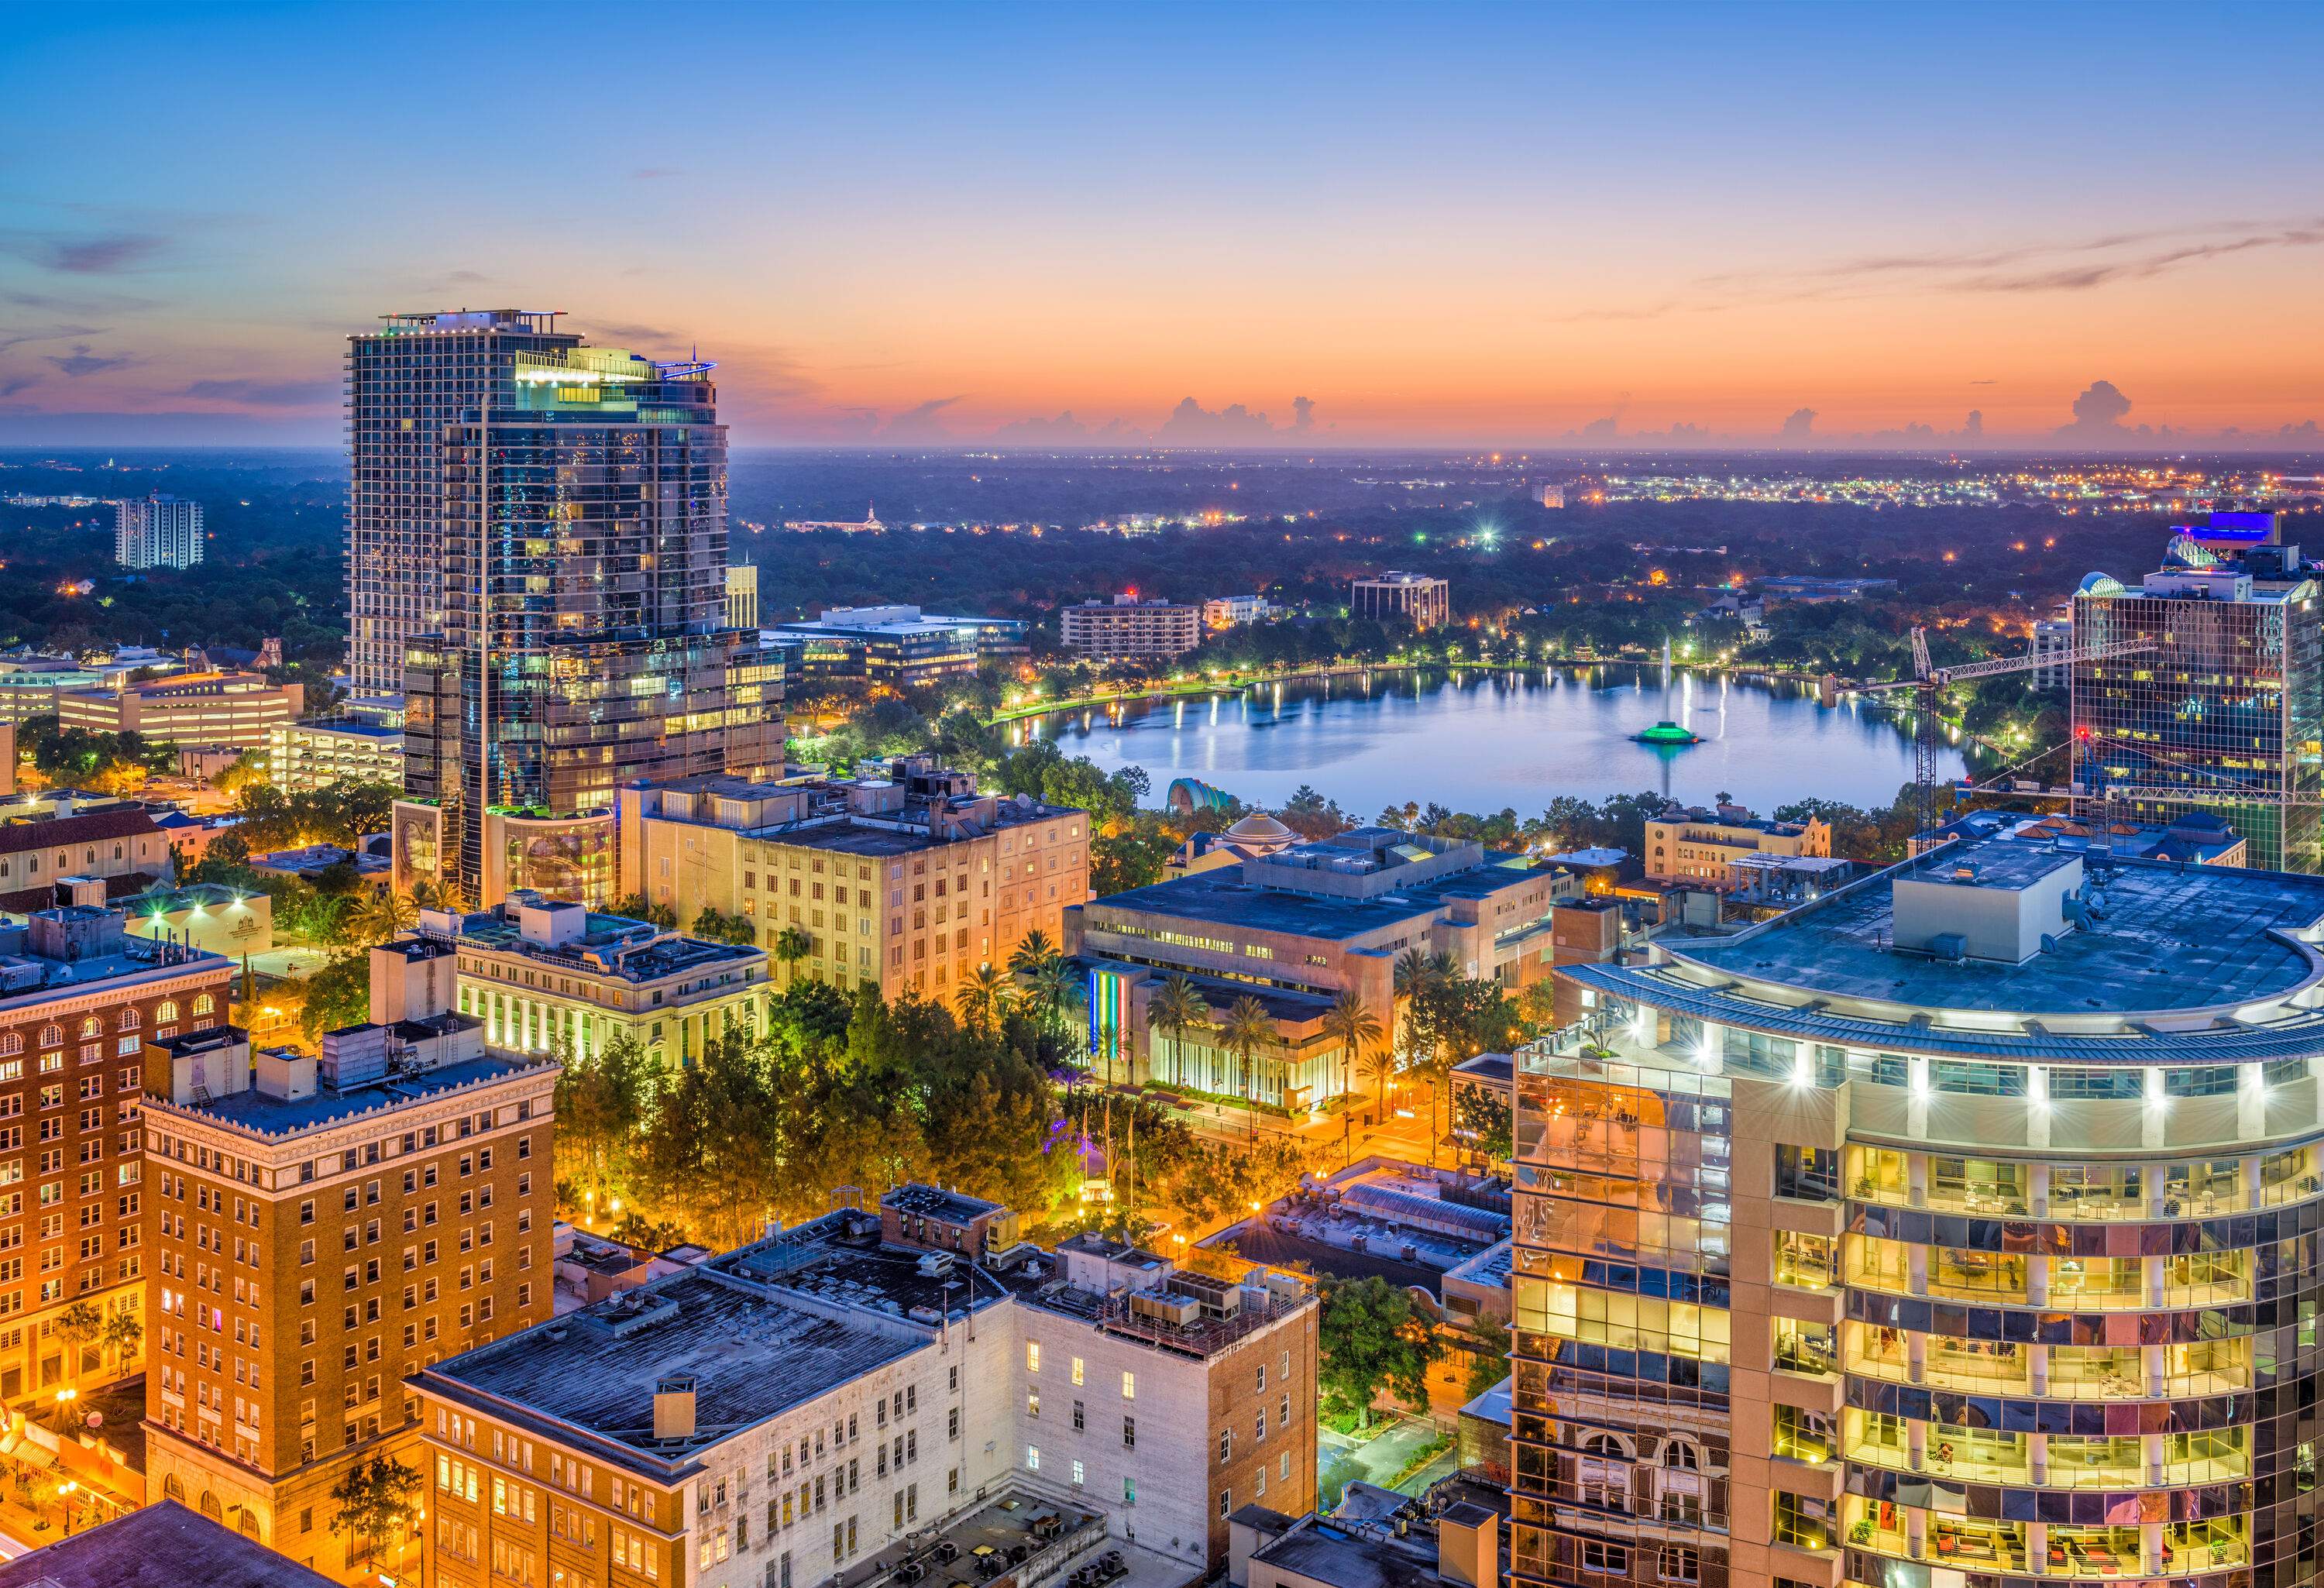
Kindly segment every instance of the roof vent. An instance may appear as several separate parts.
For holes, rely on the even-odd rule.
[[[657,1381],[653,1404],[654,1437],[659,1441],[678,1441],[694,1438],[696,1429],[696,1380],[691,1375],[664,1377]]]

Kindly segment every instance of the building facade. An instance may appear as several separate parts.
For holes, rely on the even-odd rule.
[[[1466,975],[1501,980],[1512,992],[1546,977],[1556,960],[1559,911],[1581,898],[1572,874],[1470,844],[1368,827],[1288,848],[1271,845],[1236,863],[1094,900],[1066,912],[1065,946],[1088,974],[1092,1052],[1114,1078],[1240,1096],[1294,1110],[1309,1109],[1362,1084],[1362,1058],[1325,1033],[1324,1020],[1340,993],[1352,992],[1386,1034],[1397,1030],[1395,963],[1406,952],[1448,953]],[[1216,1029],[1235,1002],[1255,997],[1272,1020],[1276,1041],[1251,1055],[1250,1075]],[[1211,1012],[1184,1031],[1156,1024],[1156,998],[1177,976],[1185,976]]]
[[[1156,599],[1141,601],[1134,595],[1123,595],[1109,602],[1092,601],[1059,609],[1061,641],[1066,650],[1092,660],[1166,660],[1193,650],[1200,643],[1204,631],[1204,605]]]
[[[1780,822],[1757,817],[1740,807],[1728,805],[1711,809],[1673,807],[1644,822],[1644,870],[1647,878],[1659,881],[1701,881],[1718,887],[1728,887],[1734,863],[1746,855],[1814,858],[1831,858],[1831,827],[1821,817],[1812,817],[1803,822]]]
[[[71,906],[32,912],[22,926],[0,926],[0,1399],[8,1402],[108,1380],[124,1371],[121,1357],[97,1339],[77,1345],[58,1332],[65,1310],[85,1301],[106,1320],[124,1315],[152,1327],[144,1305],[150,1258],[140,1129],[145,1043],[150,1037],[218,1028],[226,1020],[231,963],[217,955],[128,939],[119,912]]]
[[[954,1193],[907,1185],[871,1209],[839,1211],[419,1373],[430,1483],[429,1582],[446,1584],[685,1583],[694,1588],[798,1588],[876,1578],[908,1556],[940,1564],[1019,1539],[1004,1560],[1033,1581],[1110,1538],[1190,1577],[1225,1562],[1229,1516],[1252,1495],[1303,1510],[1315,1495],[1314,1298],[1304,1280],[1259,1271],[1235,1282],[1181,1272],[1157,1255],[1084,1238],[1050,1252],[1017,1240],[1010,1210]]]
[[[0,909],[22,914],[63,904],[101,901],[80,896],[85,891],[75,880],[97,880],[103,897],[118,898],[174,876],[174,861],[164,833],[143,808],[128,807],[0,823]]]
[[[101,734],[136,733],[149,743],[264,750],[274,727],[294,722],[303,707],[303,687],[298,684],[271,685],[262,674],[226,671],[183,673],[109,688],[61,690],[55,698],[60,725]]]
[[[476,1026],[441,1011],[327,1034],[322,1058],[252,1050],[245,1034],[231,1027],[148,1045],[147,1155],[151,1168],[146,1235],[153,1254],[145,1418],[149,1493],[194,1507],[301,1563],[347,1581],[395,1564],[362,1559],[355,1535],[334,1531],[330,1491],[355,1463],[381,1454],[414,1463],[418,1410],[403,1375],[548,1317],[551,1306],[553,1064],[484,1056]]]
[[[1572,1026],[1517,1053],[1511,1577],[1519,1583],[2046,1582],[2129,1577],[2214,1585],[2303,1581],[2322,1500],[2308,1474],[2310,1392],[2322,1360],[2307,1324],[2324,1211],[2317,1008],[2324,883],[2294,875],[2117,858],[2000,838],[1962,841],[1740,933],[1657,939],[1641,957],[1562,970],[1580,1013]]]
[[[769,969],[764,949],[696,939],[638,920],[594,913],[576,904],[521,896],[493,910],[468,915],[424,910],[417,935],[374,951],[400,954],[413,961],[448,955],[456,967],[457,1012],[479,1022],[489,1050],[540,1056],[562,1049],[594,1058],[618,1039],[632,1039],[657,1067],[685,1068],[698,1061],[707,1046],[733,1029],[766,1029]]]
[[[912,605],[825,609],[816,621],[777,624],[771,632],[783,643],[796,648],[800,672],[807,677],[858,677],[899,689],[917,688],[975,672],[982,653],[980,620],[927,614]]]
[[[404,744],[401,730],[367,722],[349,720],[284,723],[270,728],[267,747],[270,780],[283,789],[316,789],[346,783],[382,782],[402,788]]]
[[[1358,578],[1351,583],[1350,611],[1351,617],[1407,622],[1419,630],[1441,625],[1450,622],[1449,582],[1443,578],[1401,570],[1389,570],[1376,577]]]
[[[2254,865],[2313,872],[2324,867],[2324,621],[2318,580],[2292,549],[2269,543],[2227,558],[2183,534],[2173,540],[2169,561],[2134,589],[2102,573],[2087,577],[2074,597],[2071,630],[2078,660],[2070,664],[2072,783],[2078,817],[2166,824],[2190,810],[2209,810],[2246,837]]]
[[[503,309],[388,315],[379,329],[350,337],[346,372],[352,467],[346,549],[351,632],[348,651],[351,694],[364,699],[390,699],[403,693],[406,647],[413,636],[440,632],[445,624],[444,551],[447,429],[511,380],[518,353],[544,354],[580,346],[579,336],[555,329],[556,314]]]
[[[578,346],[510,353],[503,379],[446,429],[442,451],[442,620],[436,631],[410,636],[404,679],[407,796],[441,810],[440,877],[471,900],[486,901],[500,865],[485,817],[495,812],[557,821],[612,810],[613,788],[628,780],[753,769],[780,758],[779,713],[755,671],[759,636],[726,626],[726,443],[707,364],[655,364],[621,350]]]
[[[205,549],[204,513],[201,503],[158,493],[143,498],[115,502],[116,524],[115,560],[121,567],[137,569],[164,568],[182,569],[203,562]]]
[[[760,627],[759,570],[755,564],[729,564],[725,573],[725,623],[728,628],[752,630]]]
[[[1059,942],[1067,911],[1089,898],[1089,817],[1082,810],[978,792],[974,778],[918,755],[890,762],[884,777],[776,784],[708,778],[620,791],[620,893],[670,908],[687,924],[706,909],[753,923],[760,947],[776,955],[779,983],[803,976],[847,989],[872,984],[890,999],[909,991],[949,1005],[954,992],[981,965],[1002,965],[1033,931]],[[783,956],[785,932],[803,933],[805,953]]]

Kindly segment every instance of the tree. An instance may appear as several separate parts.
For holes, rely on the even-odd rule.
[[[1385,1033],[1379,1020],[1371,1012],[1355,988],[1340,990],[1320,1023],[1323,1034],[1340,1042],[1342,1057],[1342,1094],[1351,1091],[1352,1073],[1364,1050],[1381,1041]]]
[[[1456,1131],[1466,1137],[1476,1152],[1496,1164],[1509,1161],[1513,1149],[1511,1108],[1499,1093],[1485,1087],[1471,1086],[1458,1090],[1454,1097],[1453,1122]]]
[[[369,1012],[369,956],[358,953],[338,953],[297,986],[301,999],[300,1024],[303,1035],[312,1042],[323,1033],[364,1022]]]
[[[648,1057],[632,1030],[622,1029],[593,1056],[560,1051],[563,1067],[557,1083],[555,1148],[560,1177],[581,1192],[586,1206],[606,1205],[626,1186],[636,1140],[646,1116],[652,1079]]]
[[[1250,1133],[1255,1135],[1256,1088],[1251,1058],[1256,1049],[1275,1040],[1276,1029],[1273,1019],[1259,998],[1247,994],[1236,999],[1218,1028],[1220,1043],[1238,1056]]]
[[[214,779],[214,786],[222,792],[235,793],[254,784],[271,781],[271,768],[268,755],[263,749],[250,749],[244,752]]]
[[[1147,1006],[1150,1026],[1170,1036],[1174,1080],[1181,1085],[1185,1082],[1182,1045],[1186,1031],[1208,1022],[1212,1012],[1201,992],[1185,974],[1173,974],[1157,990]]]
[[[416,1512],[421,1473],[388,1455],[383,1454],[355,1463],[328,1493],[337,1510],[328,1526],[332,1535],[351,1535],[350,1560],[369,1560],[380,1540],[401,1534],[410,1523]]]
[[[812,955],[815,941],[807,931],[798,926],[788,926],[777,932],[770,946],[771,952],[778,962],[788,973],[797,962]]]
[[[142,1346],[143,1325],[134,1313],[121,1312],[113,1314],[106,1319],[101,1336],[103,1348],[113,1353],[119,1369],[124,1373],[129,1371]]]
[[[650,901],[641,893],[632,893],[614,901],[611,913],[618,917],[643,921],[666,930],[674,930],[677,926],[677,918],[674,910],[667,905]]]
[[[1356,1280],[1323,1280],[1318,1325],[1319,1390],[1324,1412],[1336,1419],[1369,1426],[1372,1403],[1384,1389],[1412,1406],[1426,1405],[1426,1369],[1442,1356],[1444,1347],[1434,1330],[1414,1311],[1410,1295],[1377,1275]]]
[[[706,904],[698,913],[688,933],[695,938],[710,942],[748,946],[755,944],[757,936],[755,924],[751,918],[740,914],[729,915]]]
[[[83,1348],[98,1339],[104,1325],[103,1317],[96,1306],[84,1297],[74,1301],[60,1312],[53,1325],[53,1331],[69,1347],[68,1359],[72,1377],[77,1378],[80,1370]]]
[[[1494,1388],[1510,1374],[1508,1361],[1512,1335],[1508,1325],[1481,1313],[1473,1320],[1472,1328],[1478,1343],[1471,1353],[1463,1390],[1471,1400]]]
[[[392,888],[380,887],[356,907],[350,923],[360,942],[370,945],[390,942],[418,924],[419,907],[411,897],[395,892]]]
[[[1028,974],[1047,962],[1058,957],[1058,950],[1045,931],[1037,928],[1028,932],[1011,952],[1008,961],[1008,969],[1019,974]]]
[[[954,1001],[963,1020],[977,1030],[991,1030],[1012,1000],[1012,983],[1007,973],[990,964],[979,965],[961,985]]]

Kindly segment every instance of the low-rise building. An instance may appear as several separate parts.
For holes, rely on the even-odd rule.
[[[1252,1272],[1239,1282],[1185,1272],[1157,1255],[1084,1236],[1048,1252],[1017,1240],[1015,1215],[998,1205],[927,1186],[904,1186],[872,1210],[842,1210],[415,1373],[429,1452],[429,1582],[684,1583],[695,1588],[909,1581],[986,1552],[1028,1588],[1112,1539],[1189,1576],[1226,1560],[1229,1518],[1241,1503],[1266,1499],[1304,1510],[1315,1496],[1314,1298],[1302,1279]]]
[[[816,620],[777,624],[768,632],[780,642],[798,646],[798,668],[804,677],[857,677],[898,688],[915,688],[975,672],[981,655],[979,620],[926,614],[916,605],[826,608]]]
[[[83,1387],[118,1376],[123,1365],[96,1340],[72,1343],[57,1332],[60,1315],[76,1302],[88,1301],[107,1320],[118,1315],[144,1318],[149,1343],[154,1320],[145,1316],[149,1256],[147,1189],[140,1132],[147,1040],[219,1029],[226,1020],[232,963],[217,954],[129,937],[118,910],[71,906],[32,912],[22,925],[0,925],[0,1113],[9,1122],[0,1138],[0,1399],[14,1406],[69,1384]]]
[[[1404,570],[1388,570],[1379,576],[1355,579],[1351,584],[1350,611],[1351,617],[1408,622],[1416,630],[1441,626],[1450,622],[1449,580]]]
[[[261,673],[207,671],[120,684],[117,688],[79,688],[59,691],[54,706],[62,726],[105,734],[137,733],[148,743],[265,749],[272,727],[295,722],[301,711],[304,689],[298,684],[271,685]]]
[[[0,1564],[0,1588],[336,1588],[335,1582],[251,1538],[175,1501],[165,1500]]]
[[[146,1238],[156,1262],[146,1347],[146,1467],[150,1493],[196,1507],[291,1558],[346,1580],[364,1567],[359,1536],[333,1528],[332,1490],[355,1464],[376,1455],[416,1462],[417,1409],[404,1374],[550,1316],[554,1064],[485,1054],[478,1024],[449,1011],[435,990],[374,954],[374,985],[389,978],[401,1014],[374,1004],[374,1021],[327,1033],[321,1057],[253,1048],[235,1028],[153,1039],[145,1048]]]
[[[267,953],[272,948],[272,899],[263,891],[245,891],[222,883],[198,883],[157,889],[123,898],[116,906],[124,913],[126,932],[132,937],[177,944],[230,957]]]
[[[481,1023],[486,1045],[495,1052],[546,1054],[567,1043],[576,1057],[595,1057],[619,1038],[632,1039],[657,1066],[687,1067],[730,1029],[766,1029],[769,956],[761,948],[699,939],[628,918],[594,912],[578,904],[521,894],[486,912],[421,911],[417,934],[384,947],[415,964],[448,956],[455,968],[457,1011]]]
[[[357,719],[284,723],[270,727],[268,740],[269,780],[283,789],[313,789],[355,782],[384,782],[401,789],[403,779],[404,743],[402,730]]]
[[[1213,632],[1221,632],[1264,620],[1275,610],[1262,595],[1234,595],[1211,598],[1204,603],[1204,626]]]
[[[1290,1517],[1271,1507],[1247,1506],[1231,1519],[1232,1545],[1226,1581],[1231,1588],[1498,1588],[1501,1581],[1501,1512],[1471,1500],[1462,1500],[1432,1512],[1416,1502],[1402,1502],[1388,1516],[1373,1517],[1351,1505],[1329,1516]]]
[[[168,845],[151,816],[140,807],[115,807],[19,821],[0,821],[0,909],[19,914],[63,902],[91,902],[69,891],[60,897],[57,886],[71,878],[101,879],[105,896],[115,898],[140,891],[175,874]]]
[[[1796,823],[1759,818],[1743,807],[1723,803],[1713,808],[1671,807],[1644,823],[1644,869],[1648,880],[1700,882],[1720,889],[1729,886],[1732,863],[1740,856],[1754,854],[1829,858],[1832,851],[1830,824],[1816,816]]]
[[[1168,659],[1193,650],[1200,643],[1204,628],[1204,607],[1198,604],[1154,599],[1141,600],[1133,593],[1115,596],[1111,602],[1091,601],[1060,609],[1060,640],[1066,650],[1091,660],[1131,660]]]
[[[1500,979],[1512,992],[1547,976],[1557,959],[1553,939],[1559,909],[1581,897],[1572,873],[1472,844],[1364,827],[1093,900],[1065,912],[1065,944],[1088,974],[1092,1049],[1119,1077],[1250,1098],[1286,1109],[1305,1110],[1355,1087],[1364,1074],[1360,1057],[1324,1033],[1324,1020],[1338,993],[1353,991],[1384,1031],[1397,1029],[1394,962],[1406,951],[1449,953],[1464,974]],[[1273,1021],[1275,1041],[1254,1053],[1252,1076],[1220,1039],[1215,1024],[1243,997],[1257,999]],[[1207,1021],[1178,1031],[1156,1026],[1153,1000],[1171,978],[1185,975],[1211,1011]]]
[[[752,923],[762,948],[780,950],[787,930],[803,934],[806,953],[778,956],[779,979],[816,978],[845,989],[872,984],[891,998],[909,990],[945,1002],[980,965],[1002,965],[1033,930],[1060,940],[1065,911],[1089,898],[1088,816],[1079,809],[979,792],[974,777],[918,755],[889,762],[886,776],[772,783],[709,776],[620,790],[620,893],[671,909],[684,924],[707,909]]]

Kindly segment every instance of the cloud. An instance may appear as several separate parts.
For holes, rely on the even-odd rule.
[[[993,440],[1030,444],[1082,440],[1089,437],[1089,429],[1068,410],[1051,419],[1034,416],[1005,423],[993,431]]]
[[[74,325],[64,325],[20,330],[0,331],[0,351],[32,343],[71,337],[85,337],[105,334],[106,328]]]
[[[483,284],[493,279],[479,272],[463,269],[449,272],[443,279],[447,284]]]
[[[1205,410],[1191,396],[1182,400],[1156,434],[1155,440],[1161,445],[1188,447],[1227,447],[1269,442],[1288,435],[1307,433],[1313,428],[1314,403],[1306,398],[1294,399],[1294,424],[1278,429],[1265,412],[1253,411],[1240,402],[1216,411]]]
[[[1812,408],[1803,407],[1796,410],[1784,420],[1776,439],[1780,445],[1806,445],[1812,440],[1812,428],[1818,411]]]
[[[148,262],[165,246],[166,239],[152,233],[118,232],[76,237],[64,237],[30,234],[14,234],[0,241],[0,246],[48,270],[70,274],[110,274],[133,270]]]
[[[1573,434],[1585,439],[1611,439],[1619,436],[1618,415],[1609,415],[1589,422]]]
[[[0,379],[0,399],[13,396],[39,383],[40,377],[34,374],[22,374]]]
[[[2096,380],[2072,402],[2073,420],[2053,432],[2059,440],[2116,442],[2132,434],[2121,422],[2134,406],[2130,399],[2108,380]]]
[[[1964,439],[1974,440],[1983,438],[1983,417],[1980,411],[1972,410],[1966,415],[1960,434]]]
[[[77,378],[131,364],[135,361],[130,355],[102,355],[93,353],[89,344],[78,343],[69,355],[46,355],[45,360],[68,376]]]
[[[197,380],[182,390],[185,396],[270,407],[294,407],[313,405],[331,401],[339,394],[339,386],[329,381],[266,381],[245,378]]]
[[[686,340],[681,332],[664,328],[648,325],[593,320],[589,322],[595,333],[621,343],[663,346],[677,345]]]
[[[956,394],[925,402],[892,416],[875,432],[880,439],[896,441],[939,441],[951,439],[940,418],[944,410],[962,401],[962,395]]]

